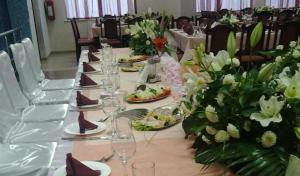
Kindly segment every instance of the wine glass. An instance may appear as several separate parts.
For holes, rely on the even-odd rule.
[[[102,108],[103,112],[111,118],[111,130],[113,136],[115,134],[117,129],[116,118],[117,113],[120,111],[120,103],[118,98],[113,96],[108,96],[104,98],[103,97],[102,104]]]
[[[106,75],[105,79],[103,81],[103,85],[106,92],[110,94],[114,94],[114,92],[116,92],[119,88],[120,90],[120,76],[117,74],[114,74],[110,75]]]
[[[111,141],[111,146],[114,153],[117,154],[118,157],[122,164],[124,168],[124,176],[128,176],[127,166],[129,159],[131,159],[134,155],[136,152],[136,144],[135,139],[131,131],[124,131],[118,130],[118,132],[113,135]]]

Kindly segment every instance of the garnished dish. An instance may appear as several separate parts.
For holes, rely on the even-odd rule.
[[[124,72],[138,72],[140,69],[141,68],[135,67],[123,67],[120,69]]]
[[[157,85],[152,85],[150,86],[146,85],[142,85],[144,86],[139,86],[135,92],[131,94],[129,94],[126,98],[127,102],[132,103],[143,103],[155,101],[163,99],[169,96],[171,92],[170,88],[168,87]]]
[[[136,55],[138,56],[133,56],[129,57],[131,56],[125,57],[127,56],[119,58],[118,61],[120,63],[128,63],[139,62],[147,60],[147,56],[143,55]]]
[[[153,131],[165,129],[171,127],[175,125],[181,121],[181,116],[177,107],[173,105],[169,105],[167,106],[161,107],[147,113],[147,114],[144,118],[138,119],[132,121],[132,126],[135,130],[140,131]]]

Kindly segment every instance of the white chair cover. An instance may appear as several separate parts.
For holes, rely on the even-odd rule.
[[[8,94],[10,98],[12,104],[15,109],[15,111],[17,111],[29,106],[29,102],[24,95],[21,90],[18,82],[17,81],[13,68],[12,68],[10,59],[7,53],[5,52],[1,52],[0,55],[0,77],[2,77],[2,80],[6,88]]]
[[[13,53],[14,59],[18,73],[19,73],[20,82],[22,86],[24,94],[31,100],[33,104],[61,104],[68,103],[70,98],[71,92],[70,90],[62,90],[50,91],[46,92],[41,90],[39,84],[37,80],[35,80],[31,67],[27,59],[26,60],[26,56],[24,48],[22,44],[14,44],[9,46],[11,47]],[[10,67],[12,67],[11,64]]]
[[[41,86],[42,90],[55,90],[68,89],[72,89],[74,86],[75,79],[59,79],[53,80],[45,79],[45,76],[41,68],[41,64],[40,59],[37,54],[31,41],[29,38],[25,38],[22,42],[23,45],[26,52],[27,58],[28,59],[34,74],[35,78],[38,82],[41,82]]]
[[[49,167],[50,167],[57,144],[53,142],[51,143],[25,144],[0,144],[0,175],[3,176],[47,176]]]
[[[68,104],[53,105],[35,106],[34,105],[30,106],[28,101],[21,91],[10,62],[9,57],[4,51],[0,55],[0,81],[4,83],[3,89],[0,89],[0,97],[2,101],[0,102],[1,108],[4,111],[12,113],[16,113],[22,116],[22,121],[26,122],[47,121],[58,120],[62,120],[65,118],[68,107]]]

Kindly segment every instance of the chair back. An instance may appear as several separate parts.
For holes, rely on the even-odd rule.
[[[253,9],[251,8],[245,8],[241,10],[241,15],[251,15],[253,13]]]
[[[77,44],[79,37],[80,39],[80,34],[78,28],[77,23],[75,18],[72,18],[70,22],[71,22],[71,24],[74,36],[76,44]]]
[[[300,32],[300,22],[290,21],[278,26],[277,30],[275,32],[275,37],[276,35],[277,37],[280,30],[279,43],[279,44],[284,46],[285,49],[289,48],[289,43],[292,41],[298,41],[298,39]],[[277,43],[277,40],[274,41],[274,47]]]
[[[116,16],[110,15],[105,15],[101,18],[103,18],[103,20],[110,19],[116,19]]]
[[[191,22],[192,20],[192,19],[186,16],[182,16],[180,17],[176,18],[178,19],[173,19],[173,24],[175,24],[177,29],[181,29],[184,25]]]
[[[36,80],[39,82],[43,81],[45,78],[45,76],[41,68],[41,64],[40,59],[37,53],[37,52],[34,47],[32,41],[28,38],[26,38],[22,40],[22,43],[24,47],[26,54],[26,55],[28,59],[34,74]]]
[[[292,19],[294,12],[295,11],[288,9],[286,9],[280,12],[279,13],[277,17],[277,21],[282,24],[283,23]]]
[[[244,24],[243,23],[241,35],[240,48],[239,54],[240,56],[245,55],[250,55],[252,51],[252,53],[259,51],[265,50],[264,45],[265,38],[266,32],[266,28],[264,25],[263,30],[262,36],[260,40],[256,46],[255,48],[251,49],[250,44],[250,38],[253,31],[256,25],[257,24],[252,24],[248,26],[247,26]],[[245,42],[245,46],[244,44]]]
[[[7,91],[7,94],[10,100],[10,102],[14,108],[14,112],[19,112],[20,110],[25,108],[29,106],[29,102],[27,98],[24,95],[20,88],[20,86],[15,75],[14,70],[12,66],[11,61],[8,54],[5,52],[1,52],[0,55],[0,80],[1,78],[4,85],[4,87]],[[5,100],[1,98],[1,101]],[[8,104],[8,100],[3,102],[7,102]]]
[[[19,43],[10,45],[13,55],[14,62],[15,60],[16,69],[19,74],[20,81],[22,89],[27,98],[31,100],[32,99],[39,95],[41,91],[41,89],[38,83],[34,77],[34,75],[29,62],[27,58],[25,50],[22,44]]]
[[[211,18],[203,17],[200,17],[196,18],[196,25],[198,26],[203,25],[209,27],[215,22],[215,20]]]
[[[256,16],[258,21],[262,21],[265,25],[266,24],[270,21],[272,21],[273,17],[273,13],[271,12],[270,12],[262,11],[264,12],[256,13],[255,16]]]
[[[144,19],[141,17],[136,17],[132,19],[130,19],[127,21],[128,27],[129,29],[131,25],[135,25],[136,22],[140,22]]]
[[[222,9],[218,11],[219,16],[222,17],[230,12],[229,11],[228,9]]]
[[[103,34],[103,30],[101,30],[101,34],[103,38],[104,37],[108,39],[119,39],[121,34],[121,29],[120,20],[113,19],[109,18],[111,19],[108,19],[101,21],[101,26],[103,26],[104,30],[104,36]]]
[[[218,51],[222,50],[226,50],[227,46],[227,42],[229,34],[229,33],[234,30],[229,25],[225,25],[219,24],[221,25],[218,25],[213,28],[207,30],[206,33],[206,52],[213,52],[215,55]],[[210,45],[210,50],[208,50],[209,46],[208,47],[209,40],[209,36],[211,36]]]

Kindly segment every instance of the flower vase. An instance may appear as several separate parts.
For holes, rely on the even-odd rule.
[[[148,60],[149,72],[147,82],[150,83],[154,83],[162,81],[161,80],[161,78],[158,74],[159,70],[160,56],[158,55],[157,55],[150,57]]]

